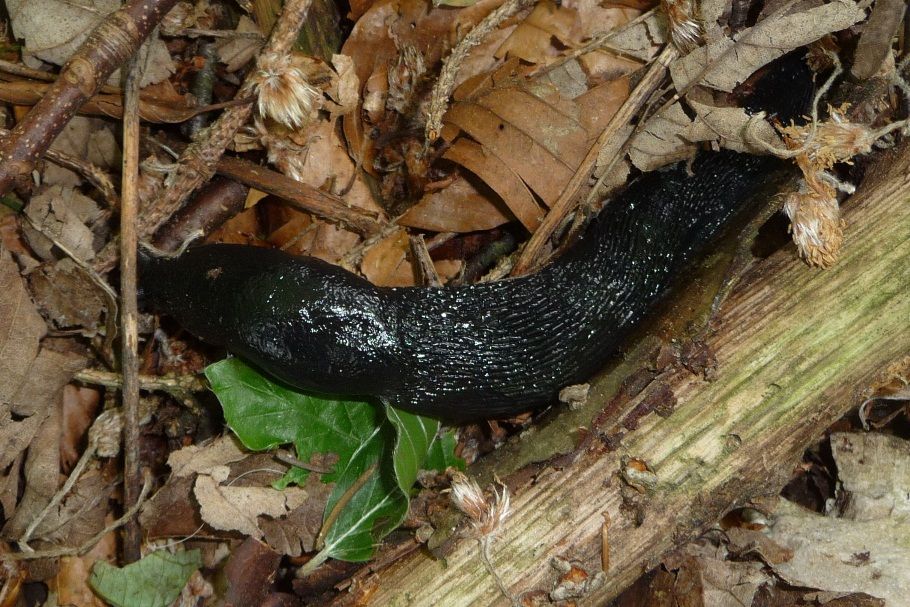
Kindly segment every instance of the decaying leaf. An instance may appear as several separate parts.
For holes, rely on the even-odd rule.
[[[849,520],[819,515],[783,499],[777,514],[776,522],[770,533],[772,539],[795,552],[793,560],[773,566],[774,573],[793,585],[837,592],[862,592],[884,599],[887,605],[902,605],[910,589],[905,572],[910,565],[910,541],[906,516],[899,516],[862,521]]]
[[[769,538],[793,551],[793,559],[773,565],[774,572],[792,585],[839,592],[863,592],[885,600],[887,605],[899,605],[905,602],[910,588],[906,574],[910,563],[910,498],[907,493],[909,443],[901,438],[878,433],[834,433],[830,439],[843,489],[848,493],[838,503],[846,505],[841,512],[824,517],[783,499],[776,513],[776,522],[769,530]]]
[[[40,232],[26,225],[24,231],[30,245],[40,257],[46,260],[54,259],[53,249],[55,241],[65,247],[69,253],[83,261],[90,261],[95,256],[95,237],[91,227],[102,215],[97,203],[70,187],[50,186],[31,198],[25,212],[34,223],[41,228]]]
[[[588,88],[587,83],[580,95],[575,84],[557,87],[549,80],[526,79],[520,76],[517,62],[507,63],[496,71],[466,82],[455,93],[455,102],[443,119],[448,128],[455,127],[468,136],[457,138],[445,156],[475,174],[499,195],[513,214],[532,232],[543,218],[544,210],[535,200],[532,191],[548,206],[556,201],[612,115],[628,94],[628,78],[622,77]],[[417,206],[409,211],[402,225],[412,225],[410,216]],[[450,130],[443,135],[450,139],[456,135]],[[427,197],[418,206],[429,204]]]
[[[409,238],[405,230],[399,229],[394,232],[367,249],[361,262],[360,270],[372,283],[378,286],[413,286],[417,283],[413,266],[411,262]],[[454,277],[461,268],[461,262],[454,260],[441,260],[433,263],[437,273],[443,281]]]
[[[787,14],[776,13],[768,16],[753,27],[743,30],[733,38],[723,38],[704,47],[700,47],[671,64],[670,71],[676,91],[681,91],[695,83],[728,92],[744,81],[759,68],[790,51],[815,41],[829,33],[839,31],[851,26],[865,18],[865,12],[857,3],[850,0],[838,0],[827,4]]]
[[[45,262],[28,273],[29,285],[38,307],[46,318],[58,329],[66,329],[77,328],[86,335],[94,335],[102,324],[103,316],[107,308],[107,304],[98,287],[87,277],[86,273],[68,257],[55,261]]]
[[[38,353],[41,338],[46,334],[46,325],[32,303],[17,266],[9,252],[0,246],[0,403],[5,404],[10,403],[15,393],[26,378],[31,365]],[[0,456],[4,455],[0,448]]]
[[[249,487],[222,485],[214,476],[198,475],[194,485],[194,495],[200,505],[200,510],[203,520],[215,529],[239,531],[244,534],[259,538],[264,536],[257,523],[257,516],[264,515],[275,518],[285,516],[299,507],[307,498],[306,491],[298,487],[289,487],[282,491],[275,490],[269,487]]]
[[[167,462],[173,477],[187,477],[200,473],[209,473],[213,468],[239,461],[248,456],[234,438],[230,436],[222,436],[206,444],[200,445],[191,445],[170,453]]]
[[[25,52],[61,66],[102,20],[110,13],[120,7],[116,0],[89,0],[80,4],[70,3],[58,0],[8,0],[7,5],[13,31],[16,37],[25,41]]]
[[[227,38],[220,43],[216,44],[219,60],[226,64],[227,72],[234,72],[245,66],[256,56],[263,45],[263,40],[247,37]],[[241,15],[235,31],[239,33],[253,33],[261,35],[261,31],[256,23],[246,15]]]
[[[120,150],[115,137],[108,123],[100,119],[77,116],[71,119],[51,145],[52,149],[80,158],[84,158],[100,168],[107,170],[115,168],[119,170]],[[60,167],[52,163],[47,163],[43,173],[43,182],[48,185],[76,186],[82,184],[82,178],[71,170]]]
[[[487,195],[465,179],[459,179],[440,191],[428,193],[414,206],[397,220],[400,225],[436,232],[466,232],[491,229],[512,220],[512,213],[495,197]]]

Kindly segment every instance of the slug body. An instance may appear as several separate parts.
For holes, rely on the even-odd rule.
[[[644,175],[615,197],[568,252],[536,274],[497,282],[442,288],[378,288],[352,273],[313,258],[295,257],[276,250],[233,245],[209,245],[196,248],[175,259],[144,258],[141,268],[142,296],[149,307],[175,317],[186,329],[212,344],[222,345],[278,379],[296,388],[338,395],[371,395],[417,413],[458,420],[512,414],[554,401],[559,389],[588,379],[616,349],[620,341],[666,293],[682,269],[728,224],[771,173],[779,172],[783,163],[775,159],[725,152],[701,154],[689,168],[683,163]]]
[[[452,287],[379,288],[345,270],[313,258],[295,257],[276,250],[232,245],[209,245],[193,249],[176,259],[140,257],[141,295],[148,307],[175,317],[186,329],[212,344],[222,345],[283,382],[300,389],[336,395],[374,396],[413,412],[455,420],[508,415],[553,402],[561,388],[587,380],[674,284],[683,269],[741,212],[745,212],[789,166],[778,159],[724,151],[700,153],[691,164],[681,163],[641,176],[611,200],[569,252],[535,274],[496,282]],[[802,114],[813,93],[812,78],[798,50],[776,61],[758,82],[745,106],[773,111],[785,122]]]

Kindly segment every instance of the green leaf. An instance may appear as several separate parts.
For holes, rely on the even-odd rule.
[[[435,439],[440,426],[439,421],[401,410],[386,404],[386,415],[397,431],[397,436],[393,453],[393,462],[395,474],[400,488],[405,495],[409,495],[410,490],[416,481],[418,472],[424,466],[429,450]]]
[[[172,554],[166,551],[159,551],[150,554],[138,561],[122,568],[117,568],[103,561],[95,562],[89,582],[93,590],[106,601],[115,607],[167,607],[177,598],[193,572],[201,566],[202,561],[199,549]]]
[[[393,426],[387,422],[376,429],[375,435],[366,441],[339,477],[327,504],[325,520],[329,527],[325,539],[325,545],[320,552],[325,556],[350,561],[366,561],[373,555],[376,543],[400,524],[407,514],[408,500],[399,487],[391,462],[395,434]]]
[[[360,447],[383,421],[375,405],[367,402],[340,400],[296,392],[267,378],[237,358],[232,358],[211,365],[204,371],[224,410],[226,422],[248,449],[255,450],[267,450],[282,444],[294,443],[299,458],[305,461],[316,453],[335,453],[340,458],[332,473],[321,475],[324,482],[334,481]],[[297,473],[296,479],[305,478],[306,473]]]
[[[335,453],[340,457],[332,473],[320,476],[324,482],[336,482],[325,509],[323,547],[310,564],[314,567],[327,557],[351,561],[362,561],[370,559],[378,542],[403,521],[407,513],[408,497],[419,470],[423,468],[439,427],[437,421],[385,406],[385,413],[372,403],[335,399],[296,392],[265,377],[239,359],[233,358],[208,366],[206,375],[224,410],[227,423],[247,448],[254,450],[269,449],[281,444],[294,443],[299,459],[307,460],[315,454]],[[306,480],[307,471],[294,468],[274,485],[279,488]]]
[[[459,470],[465,471],[465,461],[455,455],[454,450],[457,442],[456,438],[456,434],[453,429],[449,429],[441,434],[435,442],[431,445],[424,467],[429,470],[445,471],[449,467],[453,467]]]

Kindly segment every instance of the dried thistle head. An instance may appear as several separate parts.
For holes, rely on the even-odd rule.
[[[810,265],[825,268],[829,267],[836,262],[843,239],[844,222],[841,218],[835,187],[819,176],[803,181],[799,191],[788,195],[783,207],[791,222],[791,231],[800,256]]]
[[[508,488],[502,484],[500,492],[494,489],[492,497],[488,499],[475,480],[457,472],[453,477],[451,489],[451,498],[456,507],[470,519],[474,531],[482,538],[489,538],[495,536],[502,527],[510,511],[510,498]]]
[[[791,125],[780,129],[789,148],[794,149],[805,148],[805,155],[812,169],[823,171],[840,162],[849,163],[854,156],[868,153],[876,139],[875,133],[867,126],[849,121],[846,115],[848,107],[846,104],[838,108],[829,107],[829,119],[816,125],[814,131],[811,125]]]
[[[668,19],[670,37],[673,43],[681,53],[686,53],[699,46],[702,38],[703,30],[701,21],[697,18],[697,9],[693,0],[661,0],[660,4]]]
[[[263,53],[257,61],[257,70],[252,78],[258,94],[258,109],[260,114],[290,128],[299,128],[309,121],[314,111],[318,109],[322,98],[321,92],[308,82],[304,73],[295,63],[292,55],[280,55],[273,53]]]

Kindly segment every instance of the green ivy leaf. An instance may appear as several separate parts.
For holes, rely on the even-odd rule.
[[[441,434],[431,446],[424,467],[429,470],[445,471],[448,467],[452,467],[464,471],[466,466],[464,460],[455,456],[456,434],[453,429],[449,429]]]
[[[89,584],[100,597],[115,607],[166,607],[175,601],[192,574],[203,564],[199,550],[191,550],[172,554],[166,551],[158,551],[150,554],[138,561],[122,568],[117,568],[103,561],[96,562],[92,570]]]
[[[335,453],[340,458],[332,472],[321,476],[323,481],[335,483],[324,513],[325,532],[318,557],[312,560],[313,567],[328,557],[351,561],[362,561],[370,559],[378,542],[401,523],[407,514],[408,496],[420,469],[425,467],[439,428],[438,421],[386,406],[384,411],[369,402],[332,399],[294,391],[265,377],[239,359],[233,358],[208,366],[206,375],[224,410],[226,421],[248,449],[263,450],[287,443],[294,443],[299,458],[306,460],[318,453]],[[295,467],[274,485],[279,488],[306,480],[307,472]],[[435,459],[453,460],[454,436],[436,449],[441,453]]]
[[[245,446],[252,450],[267,450],[282,444],[294,443],[299,458],[305,461],[317,453],[335,453],[340,458],[333,471],[321,477],[324,482],[333,482],[361,446],[382,422],[382,416],[373,404],[362,401],[337,400],[294,391],[267,378],[239,359],[231,358],[206,367],[205,373],[224,410],[226,422]],[[295,480],[305,479],[306,473],[296,473]]]
[[[377,428],[375,433],[354,456],[340,475],[327,503],[324,524],[329,527],[320,552],[323,556],[349,561],[365,561],[372,557],[376,544],[403,521],[407,513],[408,500],[399,488],[391,462],[395,437],[392,425],[386,422]]]
[[[401,410],[386,404],[386,415],[397,431],[397,436],[393,452],[393,465],[399,487],[404,495],[408,495],[417,478],[418,471],[424,467],[430,448],[434,441],[440,425],[436,420]]]

